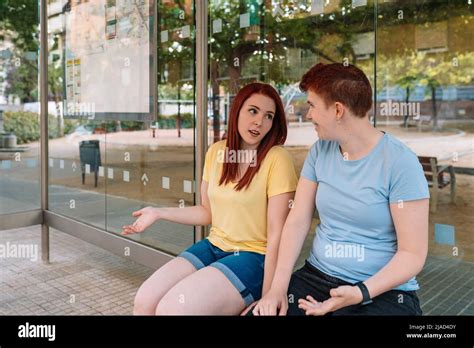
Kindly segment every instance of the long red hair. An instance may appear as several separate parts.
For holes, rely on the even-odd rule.
[[[257,157],[255,166],[249,166],[247,170],[234,189],[238,191],[249,186],[252,180],[258,171],[266,155],[273,146],[278,145],[283,145],[286,140],[287,134],[287,126],[284,108],[280,97],[275,89],[270,85],[256,82],[246,85],[239,91],[234,99],[230,110],[228,128],[228,135],[226,145],[229,151],[233,150],[236,152],[240,149],[241,141],[241,137],[238,131],[238,119],[240,111],[244,103],[251,95],[256,94],[264,95],[270,98],[274,101],[276,108],[271,129],[268,132],[257,147]],[[239,163],[229,163],[229,161],[224,161],[222,174],[218,185],[220,185],[235,181],[238,176],[238,171]]]

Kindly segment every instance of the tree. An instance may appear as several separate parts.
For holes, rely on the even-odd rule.
[[[409,101],[412,88],[414,88],[415,84],[420,78],[420,74],[419,73],[415,73],[412,75],[407,75],[403,76],[396,81],[396,84],[405,89],[406,93],[405,98],[405,102],[408,103]],[[403,125],[406,129],[408,127],[408,123],[409,115],[405,113],[404,118]]]
[[[13,95],[18,97],[23,103],[37,101],[38,95],[38,86],[37,82],[38,72],[35,55],[38,51],[39,45],[39,40],[38,25],[39,21],[37,0],[22,0],[8,1],[4,0],[0,2],[0,40],[13,43],[13,48],[9,50],[9,56],[4,60],[4,64],[7,70],[7,86],[5,92],[6,96]]]
[[[56,105],[56,109],[58,132],[58,136],[60,137],[64,136],[64,124],[60,106],[62,101],[63,93],[63,68],[60,66],[48,65],[48,83],[50,96],[54,99]]]
[[[436,100],[436,88],[441,87],[463,84],[473,84],[473,79],[472,72],[474,69],[474,51],[462,54],[454,54],[453,58],[445,57],[437,57],[431,56],[425,53],[419,53],[422,62],[424,67],[421,74],[420,84],[428,87],[431,95],[433,114],[433,129],[438,131],[438,112]]]
[[[168,2],[159,1],[158,6],[159,23],[158,28],[158,32],[166,30],[170,36],[166,42],[158,42],[157,48],[158,60],[158,99],[171,97],[178,100],[178,110],[176,122],[179,138],[181,135],[181,100],[194,97],[189,91],[183,90],[188,81],[191,83],[194,75],[194,40],[190,28],[189,36],[183,34],[183,24],[187,24],[191,27],[192,21],[192,13],[188,13],[191,7],[189,1],[179,0],[172,4]],[[190,74],[191,78],[187,78]]]
[[[0,39],[4,39],[7,34],[16,48],[24,52],[37,52],[39,45],[39,37],[38,26],[39,22],[38,5],[38,0],[2,0],[0,3]]]
[[[378,55],[378,85],[395,86],[399,86],[407,90],[406,101],[409,102],[410,92],[416,85],[428,87],[427,93],[431,100],[432,104],[432,110],[433,130],[439,129],[438,124],[438,109],[436,97],[436,89],[440,87],[463,85],[472,83],[472,71],[474,68],[474,52],[460,53],[445,53],[437,54],[407,50],[404,54],[388,57],[382,55]],[[404,125],[407,121],[407,115],[404,115]]]
[[[350,17],[341,12],[336,12],[322,16],[310,14],[311,5],[306,2],[280,1],[275,4],[271,0],[255,1],[210,1],[211,26],[210,31],[210,79],[212,95],[214,140],[219,140],[220,120],[218,99],[222,87],[232,95],[236,93],[243,83],[259,80],[274,84],[277,88],[296,82],[306,70],[320,59],[326,62],[343,62],[343,58],[348,58],[351,63],[356,63],[356,57],[352,44],[357,33],[366,31],[373,27],[370,20],[366,20],[366,9],[353,9]],[[300,60],[289,65],[289,49],[295,49],[313,58],[308,66],[302,65]],[[248,13],[250,18],[250,27],[240,28],[240,16],[244,13]],[[213,33],[213,19],[222,21],[221,32]],[[340,6],[349,9],[351,5],[351,0],[343,0]],[[337,39],[326,44],[324,40],[328,34]],[[324,27],[324,31],[315,29]]]
[[[25,63],[23,59],[15,58],[10,64],[6,65],[7,73],[6,77],[7,85],[5,89],[5,96],[15,96],[19,98],[22,103],[34,102],[38,101],[38,86],[37,82],[38,76],[38,69],[30,63]]]

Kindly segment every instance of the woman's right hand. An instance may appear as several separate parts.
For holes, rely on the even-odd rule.
[[[122,235],[134,234],[135,233],[140,233],[153,224],[158,218],[158,209],[153,207],[146,207],[132,213],[132,216],[139,218],[131,225],[127,225],[123,226]]]
[[[252,312],[255,316],[264,315],[277,315],[282,316],[286,315],[288,308],[288,300],[287,296],[286,291],[278,291],[270,289],[265,295],[257,304],[254,308]]]

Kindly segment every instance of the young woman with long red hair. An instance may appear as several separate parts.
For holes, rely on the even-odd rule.
[[[291,156],[282,146],[286,140],[287,132],[284,108],[277,92],[269,84],[253,83],[242,88],[234,98],[229,117],[228,138],[212,144],[206,155],[201,191],[202,205],[184,208],[159,208],[147,207],[133,213],[138,218],[134,224],[123,227],[123,234],[140,233],[156,221],[162,220],[191,225],[212,225],[209,236],[186,250],[156,271],[138,290],[134,305],[134,314],[156,315],[169,314],[212,315],[237,315],[253,302],[259,299],[270,288],[275,268],[281,232],[296,188],[297,180]]]

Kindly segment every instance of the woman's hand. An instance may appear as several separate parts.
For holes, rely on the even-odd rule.
[[[132,216],[139,218],[131,225],[127,225],[123,226],[122,235],[134,234],[135,233],[140,233],[142,232],[156,221],[159,217],[157,208],[150,207],[146,207],[132,213]]]
[[[277,315],[277,311],[280,316],[286,315],[288,307],[288,301],[286,291],[277,291],[270,289],[267,293],[257,304],[254,308],[252,312],[255,316],[264,315]]]
[[[252,309],[255,304],[259,302],[257,301],[252,302],[250,305],[249,305],[241,312],[240,316],[246,316],[248,312]]]
[[[319,302],[309,295],[304,299],[298,299],[299,304],[298,307],[306,312],[306,315],[324,315],[330,312],[332,312],[344,307],[361,303],[363,298],[361,290],[356,286],[345,285],[330,290],[330,298],[322,302]]]

